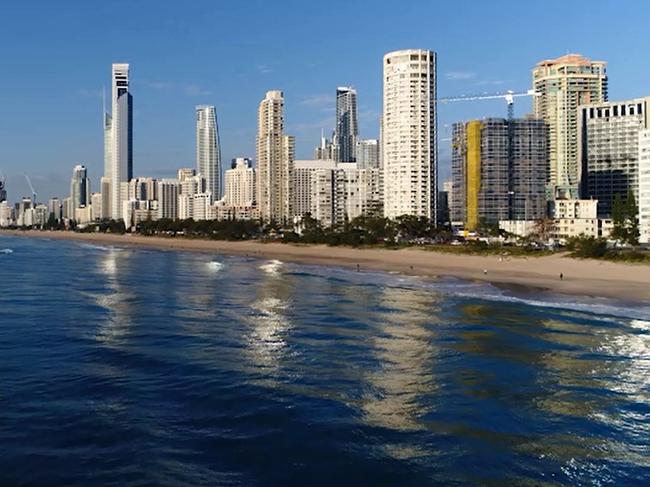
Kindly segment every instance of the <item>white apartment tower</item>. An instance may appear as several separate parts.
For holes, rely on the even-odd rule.
[[[584,197],[598,199],[598,216],[602,218],[611,217],[614,199],[617,195],[624,200],[630,190],[639,202],[639,154],[640,131],[650,128],[650,97],[621,101],[584,105],[579,108],[580,159],[582,166],[581,177]]]
[[[258,132],[256,141],[257,157],[257,201],[260,211],[260,217],[266,220],[285,222],[289,220],[291,216],[290,193],[289,189],[294,155],[294,138],[283,134],[283,109],[284,101],[282,92],[275,90],[266,93],[265,99],[260,102],[258,114]]]
[[[382,147],[382,161],[384,172],[384,210],[386,218],[394,218],[404,215],[411,215],[425,217],[435,222],[437,209],[437,144],[436,140],[437,116],[435,103],[436,97],[436,52],[420,49],[410,49],[387,53],[383,59],[384,84],[383,88]]]
[[[255,202],[256,190],[256,177],[255,170],[252,166],[252,161],[248,158],[237,158],[232,161],[231,169],[225,171],[225,186],[224,203],[229,206],[253,206]]]
[[[200,105],[196,107],[196,159],[197,171],[206,181],[207,187],[207,191],[211,193],[216,201],[221,198],[221,158],[220,145],[215,107],[208,105]]]
[[[543,120],[549,125],[549,170],[548,179],[550,196],[560,198],[579,198],[580,174],[578,121],[579,117],[578,109],[579,105],[605,102],[608,96],[607,86],[606,63],[601,61],[592,61],[578,54],[568,54],[556,59],[540,61],[533,70],[533,88],[537,95],[533,98],[534,117]]]
[[[645,244],[650,244],[650,129],[643,129],[639,133],[638,178],[638,197],[637,201],[639,210],[639,229],[640,235],[639,242]]]
[[[129,91],[129,64],[112,64],[112,86],[111,115],[105,113],[104,122],[105,162],[105,177],[109,187],[110,196],[110,217],[115,220],[122,218],[121,183],[130,181],[133,174],[132,145],[132,97]]]
[[[358,135],[357,96],[356,90],[350,87],[338,87],[336,91],[336,121],[333,145],[339,147],[339,161],[344,162],[355,162],[356,154],[356,143]]]

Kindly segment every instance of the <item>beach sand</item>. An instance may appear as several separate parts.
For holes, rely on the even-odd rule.
[[[557,254],[543,257],[512,257],[460,255],[412,248],[396,250],[382,249],[359,249],[318,245],[298,245],[249,241],[235,242],[180,238],[148,237],[133,235],[87,234],[68,232],[0,231],[1,235],[70,240],[112,245],[238,255],[320,265],[349,267],[355,269],[391,271],[420,276],[451,276],[464,279],[489,282],[510,289],[525,287],[529,294],[535,290],[577,295],[612,298],[633,302],[650,303],[650,266],[639,264],[628,264],[586,259],[575,259]],[[562,272],[564,279],[559,279]]]

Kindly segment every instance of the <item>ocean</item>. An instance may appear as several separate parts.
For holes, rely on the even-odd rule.
[[[447,278],[441,280],[219,255],[97,246],[82,243],[0,236],[0,486],[262,486],[266,485],[343,486],[467,486],[650,485],[650,307],[599,299],[556,296],[535,291],[505,291],[486,284]]]

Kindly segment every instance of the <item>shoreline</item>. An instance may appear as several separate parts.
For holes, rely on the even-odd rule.
[[[498,255],[473,255],[453,254],[413,248],[395,250],[376,248],[357,249],[348,247],[330,247],[323,245],[301,245],[278,243],[263,243],[255,241],[228,241],[193,239],[174,237],[147,237],[138,235],[88,234],[68,232],[38,231],[0,231],[0,236],[76,241],[154,249],[238,255],[308,264],[354,268],[382,271],[437,278],[447,276],[466,280],[487,282],[504,289],[526,288],[529,293],[546,292],[613,299],[642,304],[650,302],[650,268],[646,266],[595,260],[566,258],[559,254],[536,257],[509,257],[501,260]],[[564,279],[560,280],[560,273],[564,274]]]

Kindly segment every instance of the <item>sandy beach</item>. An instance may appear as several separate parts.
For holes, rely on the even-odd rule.
[[[559,293],[620,299],[632,302],[650,302],[650,266],[616,263],[604,261],[575,259],[558,255],[526,258],[512,257],[459,255],[413,248],[397,250],[379,249],[360,249],[314,245],[293,245],[278,243],[264,243],[249,241],[235,242],[177,238],[149,237],[134,235],[84,234],[68,232],[24,232],[2,231],[0,235],[70,240],[112,245],[237,255],[281,260],[302,263],[357,268],[398,272],[412,275],[437,277],[450,276],[472,280],[484,281],[503,286],[521,286]],[[560,273],[564,274],[564,279],[560,281]]]

